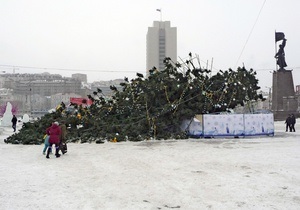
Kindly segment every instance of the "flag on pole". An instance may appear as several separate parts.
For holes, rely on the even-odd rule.
[[[285,36],[283,32],[275,32],[275,42],[282,40],[286,37]]]

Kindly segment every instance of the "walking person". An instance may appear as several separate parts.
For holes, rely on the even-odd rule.
[[[291,132],[295,132],[295,126],[296,120],[294,114],[292,114],[291,117],[290,130]]]
[[[12,123],[12,127],[14,130],[15,133],[16,129],[17,119],[15,115],[13,115],[13,117],[11,121]]]
[[[66,140],[67,128],[65,122],[66,121],[61,121],[61,125],[60,126],[61,130],[60,141],[60,149],[62,153],[63,154],[67,153],[67,147]]]
[[[290,131],[291,133],[291,116],[289,113],[288,117],[287,117],[285,122],[286,126],[286,132]]]
[[[60,157],[59,151],[59,147],[61,131],[60,127],[58,122],[54,122],[51,126],[46,129],[46,134],[50,136],[49,139],[49,144],[47,152],[46,158],[49,158],[49,155],[52,150],[52,146],[54,143],[55,147],[55,155],[57,158]]]
[[[44,155],[46,155],[46,152],[48,148],[50,145],[49,140],[50,136],[46,133],[43,138],[44,142],[43,156]],[[51,123],[50,126],[52,125]]]
[[[44,144],[43,155],[45,155],[48,147],[49,147],[50,143],[49,145],[49,138],[50,136],[46,134],[45,135],[43,139],[44,139]]]

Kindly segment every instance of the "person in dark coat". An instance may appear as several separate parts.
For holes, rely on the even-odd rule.
[[[49,139],[49,146],[47,152],[46,158],[49,158],[49,155],[52,149],[52,146],[54,143],[56,151],[55,154],[55,155],[57,158],[60,157],[59,151],[60,137],[61,133],[61,129],[58,122],[54,122],[51,126],[46,129],[46,134],[50,136]]]
[[[67,153],[67,147],[66,140],[67,128],[65,122],[66,121],[61,121],[61,125],[60,126],[61,130],[60,141],[60,149],[62,153],[63,154]]]
[[[295,132],[295,126],[296,120],[294,114],[291,115],[290,129],[291,132]]]
[[[13,115],[13,117],[11,121],[12,123],[12,127],[14,130],[15,133],[16,129],[17,119],[15,115]]]
[[[289,113],[288,117],[287,117],[285,122],[286,126],[286,132],[290,131],[291,133],[291,116]]]

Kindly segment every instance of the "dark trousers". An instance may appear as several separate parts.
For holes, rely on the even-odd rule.
[[[291,127],[290,124],[286,124],[286,132],[291,131]]]
[[[13,124],[12,127],[14,129],[14,133],[16,130],[16,124]]]
[[[47,152],[46,158],[50,158],[49,157],[50,152],[51,154],[52,148],[53,143],[49,143],[48,149]],[[59,143],[57,144],[55,144],[55,156],[57,157],[61,156],[59,154]]]
[[[290,132],[295,132],[295,126],[296,125],[292,124],[290,126]]]

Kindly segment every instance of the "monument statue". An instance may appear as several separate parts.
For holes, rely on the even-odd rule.
[[[279,70],[286,70],[284,69],[287,65],[285,59],[285,55],[284,48],[286,44],[287,39],[285,39],[284,33],[280,32],[277,32],[275,35],[275,40],[276,42],[280,40],[282,40],[282,42],[279,46],[279,49],[275,56],[275,57],[277,60],[277,65],[280,67]]]
[[[288,114],[292,113],[296,113],[298,108],[298,104],[297,97],[295,97],[294,83],[293,80],[292,70],[284,69],[287,65],[285,59],[285,53],[284,49],[286,45],[287,40],[283,32],[275,32],[275,48],[280,40],[279,50],[275,54],[276,62],[280,69],[276,68],[276,71],[273,71],[272,94],[272,111],[274,114],[274,119],[279,120],[284,120]]]

